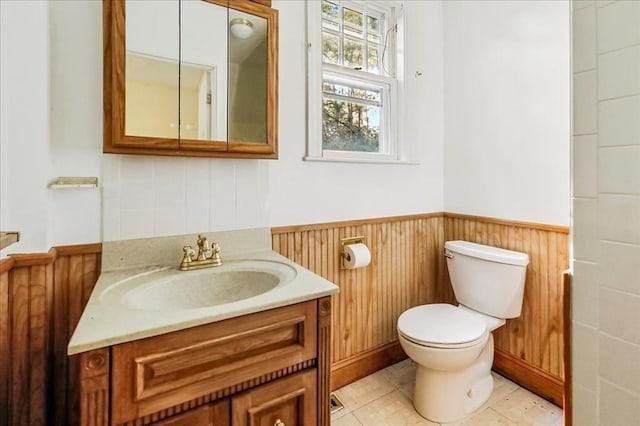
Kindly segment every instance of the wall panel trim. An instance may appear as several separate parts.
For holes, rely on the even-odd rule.
[[[334,228],[365,225],[370,224],[375,224],[390,223],[426,219],[437,217],[443,217],[443,212],[435,212],[433,213],[429,213],[410,215],[397,216],[351,220],[321,223],[274,227],[270,229],[273,236],[274,235],[296,232],[300,232],[320,230],[330,228]]]
[[[386,367],[408,358],[398,341],[396,341],[367,351],[339,362],[333,364],[331,370],[331,390],[333,391]]]
[[[530,222],[518,221],[490,217],[478,216],[455,213],[446,212],[443,214],[445,218],[450,218],[475,221],[482,223],[487,223],[533,229],[543,231],[555,232],[569,234],[570,227],[566,226],[547,224]]]

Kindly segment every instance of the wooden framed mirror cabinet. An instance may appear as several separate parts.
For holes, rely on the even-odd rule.
[[[276,159],[277,155],[278,63],[278,12],[270,7],[271,0],[103,0],[104,85],[103,89],[104,121],[103,152],[110,153],[155,155]]]

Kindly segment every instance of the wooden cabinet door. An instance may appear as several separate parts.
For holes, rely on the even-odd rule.
[[[230,403],[229,398],[212,404],[200,407],[155,423],[154,426],[230,426]]]
[[[232,398],[232,426],[314,426],[316,422],[316,374],[317,370],[313,369],[287,377],[259,387],[245,393]]]

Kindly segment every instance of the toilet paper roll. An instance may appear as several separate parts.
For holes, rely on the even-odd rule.
[[[346,245],[344,248],[345,255],[344,260],[344,265],[346,269],[352,269],[366,266],[370,263],[371,259],[371,255],[370,251],[367,246],[363,243],[359,243],[355,244]]]

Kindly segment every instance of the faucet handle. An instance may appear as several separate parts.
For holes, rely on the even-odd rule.
[[[183,246],[183,258],[179,268],[182,270],[186,270],[190,263],[193,261],[192,256],[195,252],[192,248],[191,246],[187,245],[188,246]]]
[[[214,266],[218,266],[222,265],[221,255],[220,257],[221,250],[220,246],[217,242],[213,242],[211,248],[211,254],[209,258],[213,261]]]

